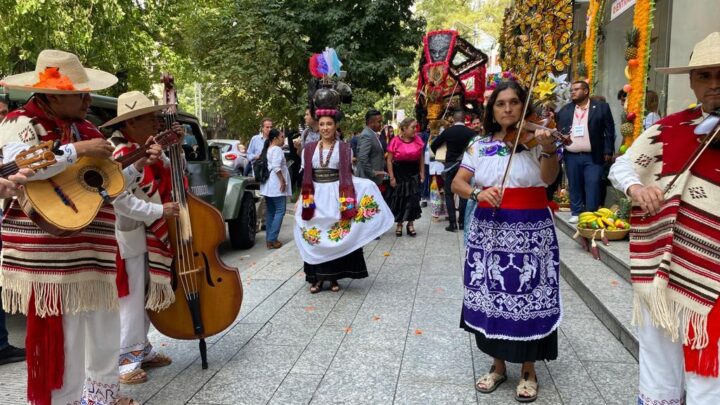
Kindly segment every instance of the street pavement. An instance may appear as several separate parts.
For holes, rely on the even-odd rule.
[[[286,216],[280,239],[287,244],[277,251],[265,251],[264,233],[259,234],[258,244],[252,251],[221,250],[224,261],[241,269],[244,294],[242,309],[235,323],[222,334],[208,338],[209,369],[202,371],[196,341],[174,341],[152,330],[150,338],[157,348],[174,358],[172,366],[148,371],[148,383],[123,387],[123,393],[147,404],[515,404],[514,391],[519,379],[519,365],[508,365],[508,380],[492,394],[476,393],[473,383],[491,366],[491,359],[476,348],[473,336],[459,328],[459,316],[462,303],[462,233],[445,232],[445,223],[431,223],[427,209],[423,218],[416,222],[418,237],[395,237],[394,228],[364,249],[370,277],[361,280],[341,281],[342,291],[310,294],[302,270],[302,261],[292,239],[292,216]],[[559,358],[555,361],[537,363],[540,391],[537,404],[636,404],[637,363],[564,281],[561,286],[564,316],[559,333]],[[24,404],[25,364],[0,366],[0,404]],[[10,319],[12,343],[22,342],[23,319],[15,316]]]

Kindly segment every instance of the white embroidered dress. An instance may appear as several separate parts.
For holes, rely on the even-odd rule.
[[[314,198],[316,206],[314,217],[308,221],[302,220],[302,197],[298,199],[295,216],[294,239],[304,261],[310,264],[319,264],[340,258],[364,246],[381,235],[393,226],[394,222],[393,214],[385,202],[376,184],[369,180],[352,176],[357,200],[358,214],[351,220],[341,220],[339,197],[339,181],[323,183],[314,182]],[[328,164],[327,169],[339,169],[339,148],[336,143]],[[320,169],[320,150],[318,146],[313,155],[312,164],[315,169]],[[323,163],[327,158],[328,150],[323,150]],[[303,168],[305,163],[303,157]]]

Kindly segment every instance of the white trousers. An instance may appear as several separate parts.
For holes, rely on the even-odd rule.
[[[147,270],[147,255],[141,255],[125,259],[125,264],[129,286],[129,295],[120,298],[120,343],[119,370],[120,374],[125,374],[141,367],[142,361],[149,360],[156,356],[148,339],[150,323],[145,307],[146,286],[149,276]]]
[[[52,391],[52,405],[59,405],[83,403],[102,405],[115,403],[119,398],[119,378],[116,360],[119,352],[119,335],[120,325],[118,313],[114,311],[95,311],[81,313],[73,315],[63,314],[64,349],[64,368],[63,385],[60,389]]]
[[[639,405],[650,405],[661,404],[674,405],[678,404],[697,405],[715,405],[720,404],[720,379],[700,376],[694,373],[685,373],[684,368],[684,358],[682,345],[680,341],[674,342],[666,335],[665,331],[652,325],[648,311],[643,307],[643,324],[639,329],[640,358],[639,379]]]

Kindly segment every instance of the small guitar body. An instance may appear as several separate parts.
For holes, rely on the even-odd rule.
[[[70,236],[79,232],[90,224],[95,218],[103,204],[108,203],[122,192],[126,185],[120,162],[109,159],[82,157],[76,163],[69,166],[62,172],[48,179],[28,182],[24,187],[26,193],[19,197],[20,206],[29,218],[42,229],[55,236]]]

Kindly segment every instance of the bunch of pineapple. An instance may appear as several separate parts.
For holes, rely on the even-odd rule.
[[[625,60],[628,61],[637,58],[638,52],[639,32],[637,28],[633,28],[626,33],[626,41]]]
[[[620,127],[620,132],[623,138],[633,135],[634,131],[634,125],[631,118],[635,118],[630,115],[630,114],[634,115],[634,113],[628,113],[623,111],[621,115],[621,121],[622,123]]]

